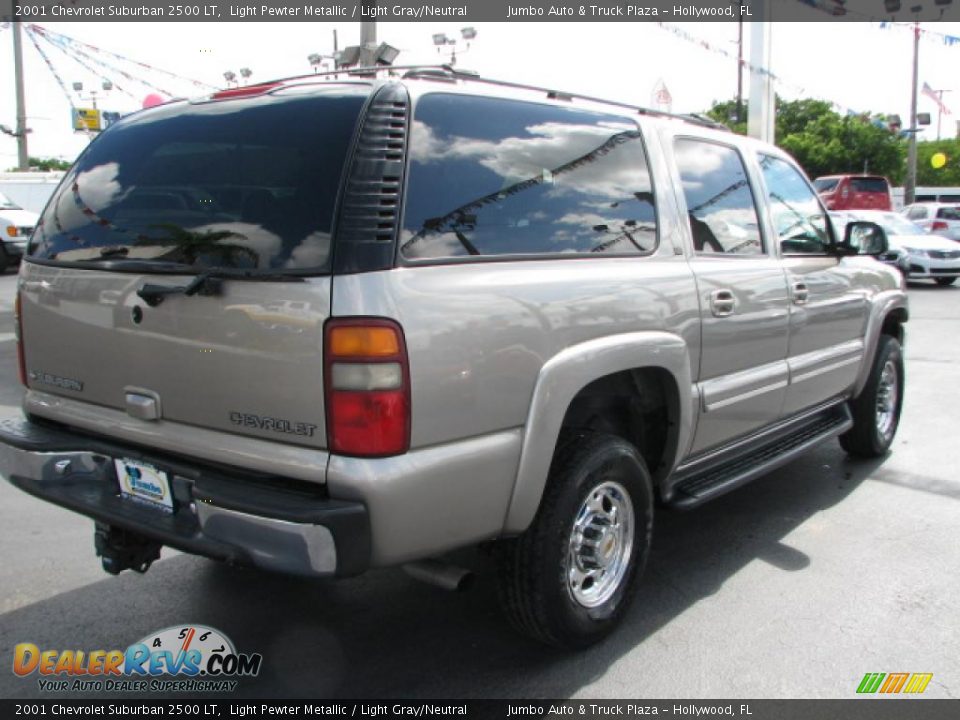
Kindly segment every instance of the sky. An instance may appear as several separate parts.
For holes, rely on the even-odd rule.
[[[538,22],[473,23],[478,35],[465,52],[461,41],[456,66],[490,77],[545,86],[652,107],[654,88],[663,82],[672,96],[674,112],[702,112],[717,100],[729,100],[736,95],[736,22],[693,22],[659,25],[654,22],[600,23]],[[341,47],[359,43],[359,23],[265,23],[243,22],[201,23],[50,23],[42,27],[134,60],[222,88],[224,71],[252,70],[252,82],[312,72],[306,57],[312,53],[332,53],[334,29]],[[907,26],[881,27],[879,23],[773,23],[771,72],[776,76],[775,90],[786,99],[814,98],[828,100],[844,110],[909,116],[913,33]],[[47,65],[25,34],[24,53],[30,155],[72,160],[88,142],[86,136],[72,132],[69,103]],[[960,43],[948,45],[932,33],[960,36],[960,23],[930,23],[920,26],[931,31],[920,43],[919,81],[947,91],[942,98],[954,114],[942,116],[942,137],[955,136],[960,110]],[[450,60],[432,45],[431,35],[441,32],[458,37],[463,23],[433,22],[377,23],[378,39],[402,50],[394,64],[436,63]],[[12,30],[0,30],[0,124],[15,127]],[[131,94],[97,92],[99,108],[126,112],[140,107],[145,96],[157,91],[101,67],[101,72]],[[99,87],[102,79],[49,45],[40,44],[67,87],[80,80],[87,89]],[[190,83],[91,53],[179,97],[203,94],[204,90]],[[16,140],[0,134],[0,172],[16,165]],[[919,112],[931,112],[934,123],[919,138],[936,138],[936,103],[920,95]],[[89,93],[71,94],[77,106],[89,106]],[[744,24],[745,59],[749,60],[750,25]],[[749,92],[749,76],[744,72],[745,95]]]

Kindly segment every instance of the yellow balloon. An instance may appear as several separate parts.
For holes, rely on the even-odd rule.
[[[931,156],[931,164],[934,169],[939,169],[943,167],[947,162],[947,158],[945,154],[941,152],[937,152]]]

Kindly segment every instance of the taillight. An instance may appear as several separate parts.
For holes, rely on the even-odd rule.
[[[410,436],[410,388],[408,359],[402,330],[397,323],[384,319],[358,318],[330,319],[326,324],[324,341],[325,397],[328,449],[333,453],[356,456],[376,457],[400,454],[408,451]]]
[[[936,220],[932,222],[931,231],[943,230],[947,230],[949,226],[947,222],[940,220]]]
[[[21,296],[18,289],[15,297],[14,308],[14,327],[18,364],[19,379],[22,385],[27,386],[27,379],[23,346],[23,340],[21,312]]]

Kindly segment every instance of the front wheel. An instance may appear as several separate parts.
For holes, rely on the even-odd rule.
[[[941,286],[949,286],[954,284],[957,278],[955,277],[940,277],[935,279],[936,283]]]
[[[653,492],[651,478],[636,448],[621,438],[600,433],[582,432],[563,435],[554,457],[541,505],[531,526],[520,538],[501,542],[498,555],[501,602],[512,623],[524,633],[552,645],[568,648],[585,647],[603,638],[619,623],[631,600],[636,582],[649,555],[653,517]]]
[[[873,366],[866,384],[858,397],[851,401],[850,405],[854,421],[853,427],[839,438],[841,446],[851,455],[868,458],[880,457],[886,453],[891,445],[898,426],[903,402],[904,370],[901,346],[895,338],[887,335],[880,335]]]

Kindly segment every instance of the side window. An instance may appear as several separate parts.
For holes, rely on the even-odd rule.
[[[907,217],[910,219],[926,219],[926,208],[919,206],[914,206],[908,210]]]
[[[795,167],[782,159],[759,153],[758,158],[767,189],[772,222],[784,254],[825,254],[832,243],[827,215],[815,194]]]
[[[652,252],[658,243],[655,200],[642,139],[635,123],[623,117],[509,100],[434,93],[419,99],[411,132],[410,166],[400,250],[403,257],[410,260],[457,257],[571,253],[578,254],[638,255]]]
[[[754,199],[741,157],[733,148],[706,141],[684,138],[675,140],[675,157],[681,178],[695,250],[699,253],[715,253],[741,255],[754,255],[763,253],[757,212]]]

